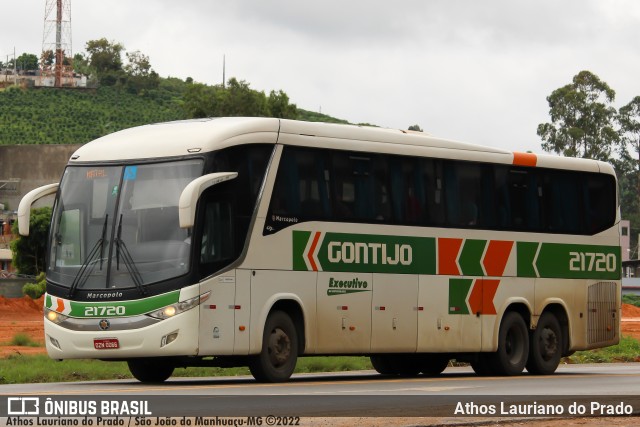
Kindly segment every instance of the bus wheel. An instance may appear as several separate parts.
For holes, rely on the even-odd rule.
[[[395,372],[392,367],[391,358],[393,356],[385,355],[373,355],[369,357],[373,367],[379,374],[384,375],[394,375]]]
[[[172,363],[164,359],[156,358],[158,359],[151,358],[146,359],[131,359],[127,361],[128,367],[132,375],[141,382],[146,383],[156,383],[163,382],[171,376],[175,367]]]
[[[418,376],[421,371],[421,361],[418,355],[414,354],[399,354],[391,357],[391,367],[394,374],[404,377],[413,377]]]
[[[561,350],[562,336],[560,325],[556,317],[551,313],[545,311],[539,319],[537,327],[531,335],[530,349],[528,361],[526,366],[528,371],[532,374],[541,375],[548,375],[554,373],[558,366],[561,358],[562,348]]]
[[[489,354],[485,353],[479,353],[475,359],[470,362],[470,364],[475,373],[480,376],[490,376],[495,374],[492,366],[492,362],[491,358],[493,355],[493,353]]]
[[[260,382],[283,382],[288,380],[292,374],[296,365],[298,353],[298,339],[294,324],[289,316],[285,313],[281,311],[274,311],[267,318],[263,335],[263,341],[261,353],[251,358],[249,365],[250,370],[255,379]]]
[[[445,370],[449,363],[449,359],[446,355],[442,354],[424,354],[420,356],[420,360],[421,372],[426,376],[436,376],[440,374]]]
[[[521,374],[527,362],[529,350],[529,338],[528,329],[522,317],[516,312],[507,312],[503,318],[500,327],[497,351],[489,356],[491,360],[491,365],[496,374],[509,376]]]

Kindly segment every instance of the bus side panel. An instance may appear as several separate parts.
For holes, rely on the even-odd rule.
[[[250,342],[251,304],[251,295],[250,291],[251,279],[251,272],[248,270],[236,270],[236,282],[235,305],[235,330],[234,355],[245,355],[249,354]]]
[[[502,277],[497,279],[486,278],[485,281],[495,281],[494,286],[485,288],[485,291],[495,293],[493,298],[489,295],[484,296],[483,313],[483,326],[482,351],[495,351],[498,346],[498,341],[500,325],[505,312],[517,305],[523,306],[530,316],[533,312],[533,308],[535,284],[535,279],[526,278]],[[530,327],[529,322],[526,327]]]
[[[586,318],[585,314],[586,300],[584,296],[585,281],[578,279],[542,279],[538,278],[535,283],[534,318],[534,323],[537,324],[538,318],[550,304],[558,304],[562,306],[567,315],[569,340],[570,345],[577,343],[583,342],[586,335]]]
[[[418,307],[418,352],[472,352],[481,350],[481,319],[469,310],[468,299],[478,278],[439,276],[419,276]]]
[[[315,348],[315,342],[312,332],[316,327],[316,272],[269,270],[247,270],[251,272],[250,283],[251,321],[249,343],[249,354],[259,353],[262,348],[262,341],[265,323],[269,313],[278,302],[283,300],[293,302],[299,306],[303,316],[306,340],[305,345],[305,354],[313,353]]]
[[[211,291],[210,299],[201,306],[200,315],[199,350],[199,355],[232,355],[234,350],[235,332],[235,292],[236,284],[235,271],[231,271],[221,276],[205,280],[201,284],[201,293]]]
[[[373,274],[374,283],[372,317],[371,352],[415,352],[417,341],[417,323],[418,275]]]
[[[318,272],[317,299],[317,329],[318,353],[335,354],[366,353],[370,351],[371,339],[371,318],[372,296],[374,286],[372,273],[367,273]]]

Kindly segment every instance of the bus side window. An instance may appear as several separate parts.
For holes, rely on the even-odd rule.
[[[391,205],[391,196],[388,166],[388,158],[381,156],[377,156],[373,158],[374,175],[373,188],[374,210],[375,220],[387,223],[391,223],[393,219]]]
[[[473,228],[479,225],[482,198],[481,196],[482,170],[480,165],[475,163],[465,162],[445,161],[444,166],[445,198],[446,202],[447,224],[454,227],[469,227]]]
[[[234,227],[232,203],[228,200],[223,199],[221,200],[213,200],[207,201],[204,210],[204,219],[200,242],[200,261],[203,272],[205,276],[218,270],[234,259],[235,250]]]
[[[388,163],[390,167],[389,171],[390,185],[392,198],[393,216],[395,222],[405,225],[414,225],[419,224],[422,220],[424,212],[424,191],[419,170],[416,160],[410,158],[396,157],[391,157]]]
[[[507,187],[509,195],[509,199],[511,216],[511,227],[518,230],[539,231],[541,227],[540,214],[540,206],[538,192],[537,176],[534,172],[523,169],[510,169],[507,178]]]
[[[588,174],[583,181],[585,209],[584,210],[586,230],[588,234],[595,234],[613,226],[615,222],[616,211],[610,208],[616,204],[614,199],[616,194],[615,183],[611,176],[603,174]]]
[[[417,166],[415,186],[417,198],[423,209],[421,224],[428,226],[442,226],[445,222],[445,208],[443,188],[442,160],[434,159],[419,159]]]
[[[270,202],[267,220],[265,229],[269,234],[280,230],[298,221],[319,220],[329,219],[332,205],[329,197],[330,189],[330,179],[326,151],[289,146],[285,146],[283,150]],[[294,222],[288,221],[293,218],[297,220]]]

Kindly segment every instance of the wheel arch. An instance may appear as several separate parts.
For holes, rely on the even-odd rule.
[[[569,320],[568,311],[564,301],[553,299],[554,300],[545,301],[545,307],[540,311],[540,316],[545,313],[550,313],[554,315],[558,321],[562,330],[563,346],[563,356],[567,355],[571,346],[571,325]],[[535,320],[536,324],[531,326],[537,326],[537,321],[539,317],[538,315]]]
[[[495,351],[498,347],[499,333],[501,324],[505,315],[510,312],[516,312],[522,317],[526,325],[530,328],[532,320],[532,309],[528,301],[524,299],[515,299],[508,301],[503,310],[499,314],[494,325],[492,338],[491,339],[492,351]]]
[[[253,354],[258,353],[262,350],[262,338],[266,322],[269,314],[275,311],[281,311],[287,314],[291,319],[294,324],[298,338],[298,354],[303,354],[307,346],[306,342],[307,336],[306,332],[308,316],[305,315],[304,305],[298,296],[291,294],[277,294],[268,300],[261,310],[259,320],[256,325],[254,339],[252,339],[254,346],[249,353]]]

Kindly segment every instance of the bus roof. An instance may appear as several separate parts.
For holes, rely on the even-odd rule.
[[[613,174],[613,168],[607,163],[592,160],[528,153],[517,153],[496,148],[437,138],[425,133],[367,126],[309,122],[271,118],[253,118],[231,117],[187,120],[146,125],[122,130],[99,138],[84,145],[72,155],[70,163],[127,161],[154,158],[166,158],[184,156],[195,153],[203,153],[245,143],[276,143],[359,151],[381,152],[412,155],[431,155],[441,157],[563,169],[582,170]]]

